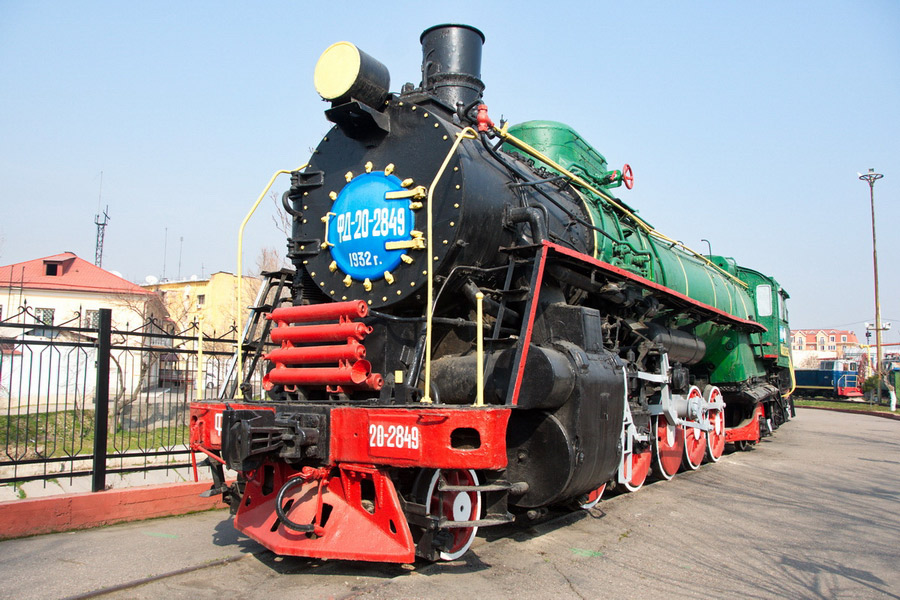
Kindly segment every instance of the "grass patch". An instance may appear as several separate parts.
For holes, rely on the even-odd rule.
[[[23,487],[24,482],[20,481],[11,481],[13,482],[1,484],[0,487],[10,486],[18,499],[26,499],[27,495]]]
[[[93,453],[95,435],[93,410],[69,410],[55,412],[20,415],[0,415],[0,452],[5,448],[7,457],[16,459],[53,458]],[[185,425],[171,426],[158,422],[144,426],[128,428],[112,428],[108,431],[107,452],[113,454],[134,450],[165,448],[187,443],[189,439],[189,427]]]
[[[884,405],[872,404],[865,402],[852,402],[822,399],[800,399],[798,398],[793,400],[796,407],[813,407],[839,409],[846,409],[870,412],[885,412],[890,413],[890,407]]]
[[[189,444],[189,427],[185,425],[173,426],[166,426],[145,429],[119,430],[114,433],[110,432],[108,442],[108,452],[123,452],[127,450],[150,449],[169,447],[181,444]]]

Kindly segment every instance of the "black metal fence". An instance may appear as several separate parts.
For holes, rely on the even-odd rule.
[[[228,377],[233,371],[236,330],[229,331],[224,338],[203,335],[196,324],[179,333],[169,333],[153,320],[136,329],[119,331],[111,328],[109,309],[101,309],[97,327],[46,326],[36,320],[11,317],[0,323],[0,471],[0,484],[92,477],[93,491],[105,489],[107,474],[189,467],[189,403],[194,399],[216,397],[229,386]]]

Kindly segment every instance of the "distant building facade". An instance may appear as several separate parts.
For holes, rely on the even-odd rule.
[[[828,358],[848,358],[858,356],[860,345],[855,333],[848,330],[824,329],[799,329],[791,331],[791,343],[795,366],[813,366],[805,364]]]
[[[60,410],[74,408],[78,400],[91,403],[96,377],[96,348],[82,343],[96,338],[101,309],[111,309],[113,343],[122,343],[124,331],[152,334],[144,338],[146,345],[163,349],[171,344],[162,334],[171,328],[165,307],[158,295],[78,257],[73,252],[55,255],[0,267],[0,408],[7,410],[27,410],[37,402],[51,401]],[[157,361],[126,350],[116,350],[111,355],[111,388],[117,400],[144,387],[156,385],[159,370]],[[48,339],[56,340],[46,355],[23,350]],[[78,343],[66,346],[68,340]]]
[[[261,282],[260,278],[244,276],[242,282],[241,307],[237,303],[238,278],[233,274],[226,272],[218,272],[205,279],[192,279],[176,281],[165,281],[141,286],[146,290],[158,293],[166,307],[170,316],[181,332],[188,330],[195,321],[203,323],[204,334],[218,337],[235,337],[232,332],[240,310],[245,322],[244,310],[255,301]]]

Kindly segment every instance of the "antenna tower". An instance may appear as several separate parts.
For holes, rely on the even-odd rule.
[[[101,222],[99,211],[100,201],[102,198],[102,170],[100,176],[100,195],[98,199],[98,213],[95,217],[95,223],[97,227],[95,254],[95,265],[102,268],[102,263],[103,245],[105,229],[108,224],[109,219],[108,212],[108,204],[103,212],[103,218]]]

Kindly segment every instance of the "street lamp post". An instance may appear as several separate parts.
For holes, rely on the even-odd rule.
[[[877,252],[874,203],[874,183],[879,179],[883,178],[883,174],[875,173],[874,169],[870,168],[867,174],[860,174],[859,179],[867,182],[870,188],[870,202],[872,222],[873,254],[874,276],[875,308],[876,359],[876,363],[875,370],[878,376],[878,388],[877,392],[879,399],[881,392],[881,382],[883,378],[882,361],[882,325],[880,307]],[[893,412],[896,408],[894,394],[891,394],[891,409]]]

